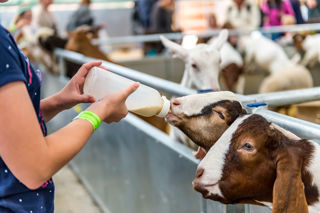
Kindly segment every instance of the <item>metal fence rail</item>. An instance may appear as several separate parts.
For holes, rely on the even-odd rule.
[[[131,197],[125,196],[121,202],[115,200],[110,193],[104,191],[110,189],[118,193],[118,189],[114,189],[114,185],[128,185],[141,194],[139,199],[127,204],[129,208],[122,206],[120,212],[139,212],[158,212],[160,208],[165,208],[166,212],[170,212],[178,206],[190,204],[191,211],[187,211],[184,207],[173,212],[199,212],[236,213],[241,212],[270,213],[269,209],[249,205],[243,206],[226,206],[215,203],[217,202],[204,201],[193,194],[187,189],[194,171],[197,162],[192,158],[191,150],[180,145],[174,145],[169,137],[150,126],[129,115],[121,124],[105,128],[96,134],[93,144],[99,144],[94,147],[90,146],[71,163],[91,191],[98,191],[96,201],[103,206],[106,203],[110,209],[120,205],[123,200],[130,201]],[[193,94],[197,91],[185,88],[178,84],[162,79],[147,75],[131,69],[103,61],[103,65],[107,67],[113,72],[163,91],[179,96]],[[320,88],[246,96],[238,95],[244,104],[255,102],[266,102],[271,106],[278,106],[284,104],[300,103],[306,101],[319,100]],[[320,125],[315,124],[286,116],[260,108],[254,112],[262,115],[271,121],[303,138],[320,140]],[[63,50],[56,50],[55,54],[59,57],[61,63],[65,59],[82,64],[94,60],[77,53]],[[99,169],[111,176],[111,183],[104,181],[103,174]],[[141,166],[148,162],[147,170],[142,171],[135,164],[140,162]],[[74,116],[60,116],[59,125]],[[108,155],[114,156],[118,165],[120,161],[120,168],[115,168],[109,163],[116,161]],[[176,163],[185,169],[185,173],[178,175]],[[106,151],[105,140],[112,144],[112,152]],[[160,169],[159,177],[157,170],[152,169],[159,164],[167,166]],[[184,196],[188,203],[183,200],[175,200],[171,193],[175,196]],[[144,185],[146,183],[153,189],[151,194]],[[126,187],[120,188],[121,192],[126,192]],[[60,84],[66,80],[62,75],[61,79]],[[134,166],[126,161],[135,161]],[[165,184],[174,182],[171,187]],[[157,203],[158,199],[162,200],[162,204]],[[117,137],[112,134],[119,131]],[[136,150],[145,150],[143,154]],[[141,173],[145,179],[141,182]],[[132,142],[133,140],[137,147],[133,147]],[[107,185],[102,190],[100,185]],[[93,165],[100,168],[89,168]],[[163,158],[171,159],[166,162]],[[50,84],[45,85],[50,89]],[[194,198],[196,203],[191,202]],[[155,184],[159,183],[160,188]],[[113,153],[118,153],[120,157]],[[126,175],[130,178],[125,179]],[[171,188],[175,186],[180,186],[175,188]]]
[[[298,136],[304,139],[315,140],[319,140],[320,138],[320,125],[319,125],[299,119],[298,119],[288,116],[281,114],[268,110],[261,108],[262,109],[258,109],[253,113],[259,114],[263,116],[268,120],[292,132]]]
[[[320,86],[315,88],[269,93],[264,94],[246,95],[238,95],[244,106],[250,103],[264,102],[273,107],[300,103],[312,101],[320,100]],[[104,61],[103,60],[103,65],[110,69],[110,71],[152,87],[177,96],[183,96],[197,93],[196,91],[191,89],[186,88],[176,83],[155,77],[127,68]],[[265,110],[260,113],[265,115],[272,121],[295,133],[303,126],[304,134],[297,134],[305,137],[306,139],[314,139],[314,137],[320,138],[320,125],[313,124],[313,123],[296,119],[266,110]],[[54,52],[60,58],[60,62],[66,59],[82,64],[96,59],[86,57],[81,54],[69,51],[59,49]],[[312,137],[310,138],[308,134],[309,129]],[[304,125],[299,125],[300,123]]]
[[[56,49],[55,53],[59,58],[60,64],[66,59],[76,63],[83,64],[94,60],[98,60],[103,62],[103,66],[107,67],[110,71],[132,80],[141,82],[141,83],[152,87],[172,94],[178,96],[183,96],[196,93],[196,91],[182,86],[181,85],[164,79],[158,78],[139,72],[135,70],[114,64],[109,62],[87,57],[81,54],[70,51],[60,49]],[[60,66],[62,73],[65,73],[63,66]]]
[[[306,102],[320,100],[320,87],[315,87],[313,88],[303,89],[278,92],[269,93],[263,94],[258,94],[242,96],[240,97],[243,104],[256,103],[263,102],[267,103],[268,106],[273,107],[282,106],[301,103]]]
[[[207,213],[272,213],[267,207],[245,205],[223,205],[217,202],[202,199],[201,194],[193,191],[192,184],[198,162],[192,155],[192,150],[185,146],[172,140],[169,136],[135,116],[130,114],[119,123],[107,124],[102,124],[79,154],[70,163],[71,167],[77,174],[101,209],[106,213],[118,212],[143,213],[192,213],[196,212]],[[65,86],[65,81],[58,77],[45,74],[43,78],[43,95],[48,96],[58,91]],[[61,113],[48,123],[49,132],[59,129],[69,123],[78,114],[73,110],[68,110]],[[83,109],[89,105],[81,104]]]
[[[310,101],[320,100],[320,87],[307,89],[287,91],[283,92],[277,92],[265,94],[246,95],[238,95],[241,101],[245,104],[260,102],[266,102],[269,106],[273,107],[300,103]],[[178,96],[182,96],[194,94],[198,91],[184,87],[179,84],[163,79],[148,75],[135,70],[114,64],[110,63],[106,61],[102,61],[104,66],[110,69],[110,71],[133,80],[138,81],[144,84],[171,94]],[[55,53],[59,58],[60,63],[60,67],[62,75],[65,73],[63,63],[65,59],[81,64],[89,62],[97,59],[90,58],[78,53],[61,49],[57,49]]]
[[[160,41],[160,34],[170,39],[175,40],[182,39],[186,35],[196,35],[200,38],[207,38],[219,35],[220,30],[210,30],[205,33],[176,33],[158,34],[146,35],[128,36],[118,37],[103,39],[96,39],[93,43],[97,45],[110,44],[115,44],[134,43],[149,42],[153,42]],[[262,33],[267,34],[287,32],[311,31],[320,31],[320,24],[315,24],[308,24],[281,26],[267,27],[258,28],[254,30],[229,30],[229,35],[244,35],[249,34],[253,31],[259,31]]]

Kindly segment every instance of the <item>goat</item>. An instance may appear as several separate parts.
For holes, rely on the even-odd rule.
[[[80,53],[86,56],[98,59],[106,60],[107,61],[111,61],[99,48],[99,47],[92,44],[90,35],[91,31],[91,28],[85,27],[80,27],[75,30],[75,31],[71,33],[70,39],[66,45],[66,49]]]
[[[296,50],[300,52],[304,55],[300,63],[305,66],[314,67],[316,63],[320,63],[320,36],[319,34],[313,35],[308,35],[296,34],[293,36],[293,40]]]
[[[80,53],[86,56],[98,59],[100,59],[115,63],[115,62],[110,60],[99,48],[99,47],[92,44],[91,39],[97,37],[99,28],[95,27],[82,26],[77,28],[74,32],[70,33],[68,39],[61,38],[60,36],[54,34],[54,32],[50,29],[45,29],[41,30],[39,34],[37,39],[41,47],[48,53],[52,55],[55,48],[60,48]],[[81,65],[69,61],[65,64],[67,65],[67,71],[66,75],[71,78],[77,71]]]
[[[163,44],[167,48],[171,51],[173,55],[178,57],[185,61],[185,68],[183,77],[181,83],[181,85],[188,88],[203,89],[212,89],[215,91],[220,90],[220,85],[218,81],[218,77],[220,69],[220,61],[221,63],[220,51],[223,45],[226,41],[228,37],[228,31],[223,29],[220,33],[216,41],[212,45],[200,44],[191,49],[185,49],[180,45],[169,40],[163,36],[160,37]]]
[[[52,52],[48,52],[43,46],[42,40],[51,37],[54,33],[55,32],[51,29],[47,28],[44,27],[35,29],[34,28],[30,26],[26,26],[22,29],[23,31],[23,41],[19,43],[19,45],[20,49],[24,52],[31,61],[33,63],[39,63],[43,65],[46,69],[54,74],[58,74],[59,73],[57,64],[55,62]]]
[[[220,90],[220,85],[218,79],[220,68],[221,59],[219,51],[221,50],[223,43],[227,40],[228,36],[228,31],[223,29],[220,33],[215,43],[210,45],[203,44],[199,44],[195,47],[191,49],[185,49],[180,45],[171,41],[166,38],[162,36],[160,38],[164,46],[168,48],[174,56],[178,57],[185,61],[185,68],[184,72],[183,77],[180,84],[185,87],[199,89],[199,90],[206,89]],[[185,136],[182,132],[175,128],[171,128],[169,133],[171,137],[175,140],[180,142],[194,149],[197,148],[193,142]]]
[[[171,111],[166,117],[166,121],[180,130],[193,140],[193,142],[199,146],[198,151],[194,153],[196,158],[201,159],[220,137],[227,128],[242,114],[247,114],[246,110],[242,106],[240,101],[236,95],[228,91],[222,91],[220,92],[215,92],[203,94],[199,94],[186,96],[177,98],[171,101]],[[276,125],[273,126],[291,139],[299,139],[297,136]]]
[[[229,42],[225,42],[220,50],[221,58],[220,72],[228,90],[239,94],[243,94],[244,91],[245,81],[243,74],[243,60],[240,54]],[[214,38],[210,40],[209,39],[208,43],[211,44],[217,41],[217,40],[218,39]]]
[[[278,71],[273,73],[265,78],[261,84],[259,89],[259,93],[265,93],[281,91],[288,90],[298,89],[309,88],[313,87],[313,79],[309,71],[304,66],[296,64],[288,67],[286,67]]]
[[[85,26],[81,26],[83,27],[78,27],[74,32],[70,33],[70,38],[67,43],[65,47],[65,49],[76,52],[80,53],[88,57],[105,60],[112,63],[117,64],[117,63],[113,61],[100,50],[98,46],[92,44],[91,40],[93,36],[91,35],[96,36],[97,32],[95,32],[96,28],[92,33],[92,28]],[[80,67],[80,65],[76,65],[73,63],[67,63],[67,75],[68,77],[72,77]]]
[[[276,72],[284,67],[291,66],[292,63],[280,45],[269,39],[265,37],[259,32],[253,32],[248,36],[243,36],[239,38],[238,44],[238,48],[240,52],[244,54],[244,62],[248,67],[254,63],[266,71],[270,73]]]
[[[249,36],[245,36],[240,38],[239,45],[239,50],[245,53],[245,57],[244,61],[247,66],[253,62],[271,74],[268,77],[264,79],[259,89],[260,93],[272,92],[286,90],[294,89],[309,88],[313,86],[313,82],[312,77],[309,71],[303,66],[297,64],[290,60],[282,48],[276,43],[269,39],[265,38],[261,33],[255,32]]]
[[[245,203],[260,205],[272,205],[273,213],[287,212],[294,213],[319,212],[320,208],[319,202],[320,172],[320,167],[318,163],[320,159],[320,146],[314,142],[289,137],[260,115],[255,114],[239,116],[212,147],[200,163],[198,167],[193,185],[195,190],[200,192],[206,198],[218,201],[226,204]],[[204,123],[211,125],[209,120],[203,120]]]
[[[171,103],[171,112],[166,117],[167,122],[179,129],[189,137],[195,144],[199,146],[198,151],[194,153],[196,158],[200,158],[206,152],[241,113],[246,113],[245,109],[243,109],[237,96],[228,91],[223,91],[221,92],[215,92],[185,96],[174,99]],[[211,121],[210,126],[206,121],[206,120]],[[201,134],[197,133],[201,132]]]

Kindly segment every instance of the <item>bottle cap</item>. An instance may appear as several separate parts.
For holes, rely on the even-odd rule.
[[[162,96],[162,99],[163,103],[162,108],[158,115],[156,116],[160,117],[164,117],[169,113],[170,107],[170,101],[164,96]]]

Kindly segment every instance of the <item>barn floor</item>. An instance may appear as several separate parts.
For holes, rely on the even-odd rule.
[[[102,213],[102,211],[98,208],[85,188],[81,183],[77,177],[69,167],[66,166],[58,172],[53,178],[55,183],[56,190],[55,195],[55,212],[60,213]]]

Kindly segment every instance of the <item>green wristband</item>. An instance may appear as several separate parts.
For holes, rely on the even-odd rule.
[[[99,126],[100,126],[101,122],[100,118],[94,113],[90,111],[84,111],[80,113],[75,119],[84,119],[89,121],[92,125],[95,131]]]

